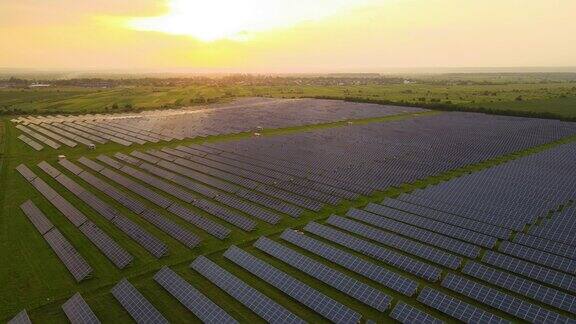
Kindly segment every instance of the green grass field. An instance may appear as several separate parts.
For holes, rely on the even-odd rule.
[[[576,85],[572,82],[544,83],[517,83],[460,85],[441,85],[420,83],[408,84],[342,86],[223,86],[219,87],[201,86],[171,87],[123,87],[108,89],[62,88],[30,90],[0,89],[0,112],[9,113],[15,111],[26,114],[63,113],[77,114],[92,112],[112,112],[125,110],[127,105],[135,109],[169,108],[202,104],[208,102],[218,102],[227,101],[234,97],[245,96],[258,96],[291,98],[323,96],[337,98],[348,98],[389,101],[406,105],[423,105],[448,104],[463,108],[487,108],[523,112],[550,112],[561,118],[576,118]]]
[[[251,245],[256,238],[266,235],[278,241],[278,234],[288,228],[299,228],[312,220],[321,222],[333,213],[343,215],[350,207],[361,207],[370,202],[377,202],[388,196],[393,196],[479,170],[575,139],[567,139],[450,172],[438,177],[430,178],[353,201],[347,201],[337,206],[326,208],[317,213],[307,212],[299,220],[286,216],[276,227],[260,222],[257,230],[247,233],[236,230],[230,238],[222,242],[212,238],[181,220],[151,204],[147,206],[205,239],[199,248],[187,250],[176,241],[130,212],[119,204],[93,189],[97,196],[115,207],[168,245],[170,250],[170,256],[158,260],[149,255],[146,251],[98,215],[36,166],[38,162],[45,160],[63,171],[56,163],[56,154],[65,154],[72,162],[81,156],[91,157],[116,152],[129,152],[135,149],[113,144],[102,145],[92,152],[83,147],[33,152],[16,138],[17,132],[6,117],[3,122],[2,160],[0,198],[0,252],[2,259],[0,269],[0,319],[8,319],[23,308],[27,308],[33,321],[41,323],[58,323],[66,321],[60,305],[78,290],[103,322],[130,322],[129,316],[113,298],[108,290],[119,280],[126,277],[171,321],[177,323],[190,322],[191,314],[151,279],[153,275],[163,265],[169,266],[220,305],[234,317],[243,322],[261,323],[261,319],[187,266],[197,255],[205,255],[246,281],[296,314],[317,324],[326,321],[310,310],[287,298],[280,292],[222,257],[221,253],[232,244],[239,246],[279,268],[286,271],[313,287],[362,313],[367,318],[384,321],[389,312],[380,313],[348,297],[302,273],[257,251]],[[119,271],[13,169],[20,163],[24,163],[89,217],[94,222],[136,257],[134,264],[126,269]],[[31,199],[42,209],[94,268],[94,277],[79,284],[76,283],[18,207],[26,199]],[[226,141],[249,137],[249,133],[215,136],[204,139],[187,140],[176,143],[157,143],[136,147],[140,150],[208,141]],[[347,126],[345,122],[333,123],[264,131],[262,136],[275,136],[288,133],[310,131],[322,128]],[[396,302],[400,300],[416,305],[415,301],[369,281],[346,269],[337,267],[342,272],[382,290],[392,296]],[[395,120],[403,118],[418,118],[417,113],[356,121],[354,125]],[[439,284],[431,284],[406,273],[402,273],[422,284],[439,288]],[[454,321],[440,313],[432,311],[433,315],[448,322]],[[392,271],[399,271],[382,262],[374,262]],[[511,320],[510,316],[493,310],[489,311]],[[74,177],[73,178],[89,189],[89,185]],[[217,222],[221,221],[207,214],[203,215]],[[425,112],[421,115],[442,113],[442,112]],[[306,255],[310,254],[298,248],[291,246]]]

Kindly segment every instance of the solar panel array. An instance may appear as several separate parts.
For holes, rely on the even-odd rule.
[[[71,324],[99,324],[100,322],[89,306],[84,300],[80,294],[76,293],[61,306]]]
[[[359,322],[361,315],[346,306],[319,292],[311,287],[263,261],[232,245],[224,254],[226,258],[232,261],[248,271],[260,279],[279,289],[287,295],[305,305],[332,322],[337,323],[355,323]]]
[[[111,291],[112,294],[116,299],[137,323],[169,323],[167,319],[130,283],[125,279],[123,279],[114,286]]]
[[[166,245],[144,229],[139,225],[129,219],[112,206],[105,202],[89,191],[84,190],[81,186],[46,162],[44,161],[37,165],[70,191],[78,198],[84,202],[106,219],[130,237],[136,242],[153,255],[159,258],[167,254],[168,250]],[[99,239],[100,244],[94,244],[104,247],[106,254],[119,268],[123,268],[131,262],[133,258],[118,245],[109,240],[105,243]],[[86,230],[87,233],[97,234],[98,238],[104,238],[105,234],[102,232],[97,233],[93,230]]]
[[[500,317],[468,303],[434,289],[427,287],[422,290],[418,296],[418,301],[441,312],[465,323],[509,323],[509,321],[505,320]]]
[[[305,321],[292,313],[265,295],[247,284],[205,257],[201,256],[192,261],[190,267],[209,280],[265,320],[269,322],[294,323],[305,323]]]
[[[333,215],[267,238],[261,237],[251,246],[231,247],[213,261],[202,255],[189,266],[212,284],[190,283],[166,266],[154,275],[154,280],[201,321],[235,323],[236,319],[206,289],[216,286],[266,321],[303,322],[300,313],[313,312],[333,322],[359,322],[362,318],[356,306],[362,304],[403,323],[438,323],[448,319],[474,323],[518,321],[563,323],[572,322],[576,311],[576,208],[573,203],[576,195],[576,144],[566,144],[402,195],[348,210],[344,216]],[[262,221],[276,225],[284,216],[299,217],[308,210],[313,212],[384,189],[431,176],[576,134],[575,125],[556,121],[460,113],[446,113],[390,122],[321,130],[313,132],[247,139],[226,143],[178,146],[95,157],[99,162],[83,157],[78,161],[92,172],[64,159],[58,163],[74,176],[68,176],[44,161],[37,166],[91,208],[158,257],[168,252],[164,242],[153,243],[127,217],[72,178],[79,178],[188,247],[197,247],[200,238],[160,214],[168,212],[223,240],[233,232],[218,222],[225,222],[248,233]],[[115,142],[125,146],[197,136],[201,129],[180,130],[178,124],[191,116],[140,121],[140,117],[57,119],[52,123],[31,119],[19,128],[48,146],[43,139],[73,147],[72,135],[88,143]],[[87,238],[121,269],[133,258],[61,195],[24,165],[19,165],[17,171],[74,224]],[[167,322],[163,315],[124,279],[112,290],[115,297],[137,322]],[[56,252],[73,249],[58,230],[29,202],[21,207]],[[65,314],[93,313],[78,294]],[[66,255],[57,253],[64,263],[75,264],[70,252]],[[172,130],[152,127],[156,124],[171,125]],[[289,308],[292,303],[307,308]],[[129,195],[116,187],[126,188]]]
[[[534,323],[569,323],[570,319],[559,314],[510,295],[455,274],[450,274],[442,281],[442,286],[482,303],[493,307],[527,321]]]
[[[416,308],[405,303],[401,302],[394,307],[390,316],[401,323],[410,323],[433,324],[440,324],[444,322]]]
[[[412,280],[397,274],[373,263],[367,261],[352,254],[339,249],[332,246],[298,233],[292,230],[287,230],[282,233],[281,238],[299,247],[316,254],[332,262],[368,278],[405,295],[410,296],[414,295],[418,287],[418,283]]]
[[[265,237],[260,237],[254,244],[255,247],[305,273],[329,285],[369,306],[383,312],[389,307],[392,298],[376,289],[310,258]]]
[[[218,238],[223,239],[230,235],[230,230],[223,226],[195,213],[181,205],[155,192],[140,184],[89,159],[82,157],[79,162],[118,184],[119,184],[130,190],[134,193],[165,209],[171,213],[195,225]]]
[[[205,323],[237,323],[237,321],[228,314],[221,308],[177,274],[167,267],[164,267],[154,275],[154,280],[164,288],[197,317]]]
[[[159,214],[153,210],[147,209],[146,205],[121,192],[111,185],[103,181],[69,161],[64,159],[58,162],[68,170],[74,173],[79,177],[114,200],[152,224],[189,248],[195,248],[201,241],[199,237],[190,232]]]
[[[79,142],[85,144],[98,139],[102,142],[113,142],[123,145],[151,143],[203,136],[237,133],[257,130],[261,127],[268,128],[275,128],[379,117],[407,113],[424,112],[424,109],[408,107],[388,106],[329,100],[307,99],[293,99],[289,100],[258,98],[243,98],[230,103],[200,107],[150,111],[135,113],[107,114],[68,116],[20,117],[12,120],[22,127],[33,127],[57,140],[64,141]]]
[[[72,245],[41,211],[32,201],[29,200],[20,206],[21,209],[28,218],[37,229],[58,257],[75,279],[76,281],[80,281],[89,277],[93,271],[91,267],[88,263]]]
[[[369,242],[355,237],[351,235],[314,222],[310,222],[304,228],[304,230],[323,238],[341,245],[358,252],[396,267],[432,282],[437,281],[440,277],[442,271],[438,268],[396,252],[392,250],[384,248]]]

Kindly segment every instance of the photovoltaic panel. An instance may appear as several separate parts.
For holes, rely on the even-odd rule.
[[[434,317],[419,309],[407,304],[403,302],[399,302],[394,308],[391,313],[390,316],[399,322],[405,324],[440,324],[444,322]]]
[[[92,272],[92,269],[85,259],[81,256],[68,240],[62,235],[58,229],[54,228],[44,235],[45,239],[69,271],[78,282],[83,280],[90,276]]]
[[[557,242],[523,233],[517,233],[514,238],[513,242],[520,244],[551,253],[563,256],[571,259],[576,260],[576,249],[575,249],[569,245]]]
[[[576,297],[558,290],[551,288],[509,273],[492,268],[473,261],[467,263],[462,272],[471,276],[492,284],[517,293],[528,297],[554,307],[576,314]]]
[[[111,238],[91,221],[87,221],[78,228],[98,249],[104,253],[106,257],[120,269],[122,269],[129,265],[133,260],[133,256]]]
[[[369,306],[384,313],[391,303],[391,297],[372,287],[327,266],[265,237],[260,237],[253,245],[262,251],[323,282]]]
[[[137,242],[149,252],[157,258],[160,258],[168,254],[168,247],[161,241],[148,232],[138,225],[129,219],[125,217],[121,216],[122,217],[117,217],[112,220],[112,223],[118,227],[129,236]]]
[[[31,322],[26,310],[25,309],[20,312],[17,315],[7,322],[7,324],[31,324]]]
[[[500,291],[483,285],[455,274],[449,274],[442,282],[442,286],[473,299],[482,303],[500,310],[524,320],[534,323],[565,323],[574,322],[557,313],[553,312],[531,303],[504,293]]]
[[[352,208],[347,212],[346,216],[362,221],[381,228],[387,230],[401,234],[428,244],[442,248],[452,252],[457,253],[470,258],[475,258],[479,255],[480,249],[478,246],[425,230],[412,225],[389,219],[358,209]]]
[[[191,263],[191,268],[198,272],[209,280],[214,284],[254,312],[263,319],[271,323],[306,323],[306,322],[257,290],[248,285],[204,256],[200,256]]]
[[[426,287],[420,293],[418,297],[418,301],[447,315],[466,323],[474,324],[497,323],[510,323],[510,322],[498,316],[472,305],[450,296],[432,288]]]
[[[507,241],[503,241],[499,246],[499,251],[511,255],[530,261],[572,274],[576,276],[576,260],[572,260],[564,257],[541,251],[525,246]]]
[[[37,206],[30,200],[29,200],[19,206],[40,233],[42,235],[43,235],[54,227],[53,225]]]
[[[414,295],[418,287],[418,283],[365,260],[354,255],[324,243],[289,229],[282,233],[281,238],[299,247],[309,251],[350,270],[366,277],[385,286],[408,296]]]
[[[294,299],[305,305],[332,322],[337,323],[355,323],[359,322],[361,315],[344,305],[327,296],[280,270],[244,251],[232,245],[224,254],[225,257],[237,264],[262,280],[275,287]]]
[[[23,135],[19,135],[18,138],[19,139],[34,149],[34,150],[39,151],[43,149],[43,146],[30,138],[28,136],[21,134]]]
[[[99,324],[100,322],[89,306],[82,297],[79,293],[76,293],[61,306],[71,324]]]
[[[111,291],[115,298],[137,323],[169,323],[167,319],[130,283],[125,279],[123,279],[113,287]]]
[[[220,307],[195,288],[172,270],[167,267],[164,267],[154,275],[154,280],[164,288],[182,304],[204,323],[237,323],[237,321],[233,318]]]
[[[89,191],[84,191],[80,193],[72,192],[79,198],[102,216],[120,229],[156,257],[159,258],[167,254],[168,250],[166,245],[141,227],[124,216],[117,210],[99,198]],[[129,259],[128,254],[119,246],[110,239],[105,239],[106,234],[101,231],[94,229],[85,229],[91,234],[90,238],[96,238],[95,245],[103,247],[103,251],[111,261],[118,264],[122,267],[126,266]],[[70,185],[80,186],[64,175],[58,175],[57,180],[67,179]],[[45,167],[53,168],[49,165],[45,164]],[[77,210],[73,206],[71,210]],[[65,201],[60,203],[69,204]]]
[[[37,178],[36,174],[29,169],[28,167],[23,164],[21,164],[17,166],[16,169],[26,180],[30,182]]]
[[[513,272],[539,281],[545,283],[576,293],[576,277],[526,261],[522,260],[500,253],[491,251],[487,251],[481,260],[484,262],[493,265],[499,268]]]
[[[493,248],[497,240],[495,237],[480,233],[471,230],[456,226],[440,221],[430,219],[386,206],[373,203],[369,203],[364,209],[369,212],[412,225],[438,233],[488,248]]]
[[[304,230],[351,249],[358,252],[396,267],[433,282],[439,280],[442,271],[438,268],[419,261],[396,252],[379,246],[345,233],[317,223],[311,222],[306,225]]]

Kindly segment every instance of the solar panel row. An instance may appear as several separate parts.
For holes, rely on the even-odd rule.
[[[115,285],[111,290],[112,294],[116,299],[137,323],[169,323],[167,319],[130,283],[125,279],[123,279]]]
[[[18,138],[19,139],[26,144],[33,148],[34,150],[39,151],[43,149],[43,146],[37,142],[33,140],[25,135],[21,134],[23,135],[19,135]]]
[[[434,317],[419,309],[409,305],[403,302],[400,302],[395,306],[390,315],[394,319],[401,323],[409,324],[409,323],[432,324],[440,324],[444,322]]]
[[[295,251],[285,246],[275,242],[265,237],[260,237],[254,244],[255,247],[266,253],[319,280],[333,287],[365,304],[383,312],[390,306],[391,301],[391,297],[370,286],[359,281]]]
[[[417,299],[418,301],[447,315],[466,323],[509,323],[509,321],[505,320],[498,316],[446,294],[432,288],[426,287],[420,293]]]
[[[304,228],[304,230],[328,240],[346,247],[375,259],[382,261],[393,266],[423,278],[429,281],[434,282],[440,278],[441,270],[438,268],[419,261],[406,256],[389,249],[384,248],[353,236],[326,226],[314,222],[310,222]]]
[[[75,279],[77,282],[87,278],[91,275],[93,270],[84,258],[80,254],[52,223],[48,219],[32,201],[29,200],[20,206],[20,208],[37,229],[55,253]]]
[[[462,272],[471,276],[500,287],[528,297],[548,305],[576,314],[576,297],[574,296],[521,277],[483,265],[476,262],[470,262],[463,268]]]
[[[390,233],[338,216],[331,215],[326,223],[377,242],[419,257],[451,269],[457,269],[461,263],[461,258],[433,247]]]
[[[571,322],[569,319],[559,314],[523,300],[504,293],[500,291],[483,285],[455,274],[450,274],[442,281],[442,286],[482,303],[490,306],[527,321],[534,323],[567,323]]]
[[[287,323],[305,323],[305,321],[286,309],[282,306],[252,287],[248,285],[204,256],[200,256],[191,263],[190,267],[199,273],[228,294],[250,309],[260,317],[268,322]]]
[[[480,248],[472,244],[468,243],[439,234],[401,222],[383,217],[358,209],[352,208],[345,215],[349,217],[378,227],[390,231],[413,238],[422,242],[428,244],[471,258],[476,258],[480,252]]]
[[[199,237],[190,232],[159,214],[153,210],[149,209],[142,203],[122,193],[115,188],[89,173],[84,171],[68,160],[62,160],[58,162],[69,170],[75,170],[79,171],[78,176],[85,181],[115,200],[122,205],[135,213],[189,248],[195,248],[201,241]]]
[[[126,187],[136,194],[156,203],[174,214],[195,225],[218,238],[223,239],[229,235],[230,230],[215,222],[194,213],[188,209],[163,197],[151,190],[117,173],[105,168],[93,161],[82,157],[79,162],[99,173],[111,180]]]
[[[380,284],[408,296],[414,295],[418,287],[418,283],[414,281],[354,255],[299,233],[293,230],[287,230],[282,233],[281,238],[297,246],[322,257],[332,262],[359,274]]]
[[[236,323],[238,322],[216,304],[173,271],[167,267],[164,267],[154,275],[154,280],[159,284],[204,323]]]
[[[61,306],[71,324],[99,324],[100,322],[89,306],[84,300],[80,294],[76,293]]]
[[[359,322],[361,315],[346,306],[319,292],[311,287],[263,261],[232,245],[224,254],[226,258],[232,261],[259,278],[285,293],[287,295],[313,310],[332,322],[337,323],[355,323]]]
[[[119,211],[90,192],[85,190],[79,192],[74,188],[81,188],[81,186],[74,182],[74,181],[58,171],[46,162],[42,162],[38,166],[43,169],[56,180],[72,192],[77,197],[99,213],[103,217],[116,226],[153,255],[158,258],[168,254],[167,246],[137,224],[124,216]],[[123,268],[132,261],[132,257],[118,245],[112,242],[108,239],[106,244],[99,245],[105,248],[105,254],[119,267]],[[103,232],[99,231],[97,238],[103,238],[107,236]],[[92,229],[91,233],[96,234]],[[102,239],[97,241],[102,243]]]
[[[177,187],[166,182],[160,179],[142,172],[118,162],[106,156],[100,155],[98,159],[146,183],[180,199],[197,207],[246,231],[252,231],[256,225],[255,222],[209,201],[198,197],[193,196],[189,193],[182,190]]]

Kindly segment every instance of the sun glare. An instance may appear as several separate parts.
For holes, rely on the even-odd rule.
[[[367,2],[367,0],[248,0],[241,1],[235,0],[213,0],[205,1],[171,0],[168,5],[168,12],[162,16],[133,18],[128,21],[129,28],[142,31],[154,31],[178,35],[187,35],[206,42],[224,39],[236,40],[240,41],[250,39],[255,33],[280,28],[286,28],[305,21],[316,21],[336,13],[345,8]]]

